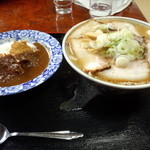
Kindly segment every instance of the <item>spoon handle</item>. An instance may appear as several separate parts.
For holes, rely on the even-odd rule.
[[[14,132],[9,135],[12,136],[26,136],[39,137],[48,138],[61,139],[68,140],[75,139],[81,137],[83,137],[83,135],[84,134],[75,132],[67,131],[58,131],[54,132]]]

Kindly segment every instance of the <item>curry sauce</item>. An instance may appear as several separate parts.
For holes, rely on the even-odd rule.
[[[4,57],[0,57],[0,87],[4,87],[18,85],[33,79],[42,73],[48,65],[50,59],[49,59],[50,57],[47,50],[46,51],[45,47],[38,43],[33,43],[37,50],[33,52],[26,52],[20,55],[21,54],[15,55],[8,55]],[[15,68],[14,70],[12,69]]]

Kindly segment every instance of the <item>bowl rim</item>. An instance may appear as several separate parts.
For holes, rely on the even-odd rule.
[[[91,17],[90,19],[88,19],[77,24],[70,29],[68,31],[65,35],[62,43],[62,48],[63,54],[66,60],[73,69],[81,75],[86,78],[96,83],[96,84],[103,85],[107,87],[115,88],[116,89],[133,90],[143,89],[148,88],[150,87],[150,83],[146,84],[136,85],[123,85],[112,83],[105,81],[100,80],[90,76],[84,72],[74,65],[74,64],[69,58],[66,52],[65,47],[67,38],[73,30],[74,30],[79,26],[91,19],[92,19]],[[138,23],[139,24],[150,27],[150,23],[140,20],[133,18],[117,16],[109,16],[105,17],[97,17],[93,18],[93,19],[98,20],[102,20],[106,19],[105,20],[109,19],[116,20],[114,19],[121,20],[125,20]]]

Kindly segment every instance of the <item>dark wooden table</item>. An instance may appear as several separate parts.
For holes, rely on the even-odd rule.
[[[28,137],[17,137],[11,138],[1,145],[0,146],[0,150],[150,150],[150,89],[140,91],[136,91],[128,93],[114,93],[110,91],[106,91],[103,87],[101,88],[91,84],[87,80],[83,78],[70,67],[64,59],[57,72],[48,80],[39,86],[28,91],[14,95],[0,97],[0,123],[6,125],[10,132],[16,131],[29,132],[42,132],[64,130],[69,130],[84,133],[84,137],[76,140],[68,141],[51,139],[47,139]],[[54,6],[52,0],[2,0],[0,3],[0,32],[18,29],[31,29],[43,31],[49,33],[57,39],[61,43],[66,32],[71,27],[81,21],[90,18],[88,10],[79,6],[74,5],[73,13],[68,16],[64,15],[56,16]],[[142,20],[146,21],[146,20],[134,2],[127,8],[116,15],[136,18]],[[72,110],[72,108],[78,108],[86,104],[82,109]]]
[[[26,29],[31,29],[43,31],[49,33],[65,33],[74,25],[82,21],[90,18],[88,10],[80,6],[74,5],[72,14],[66,15],[57,15],[55,12],[54,3],[53,5],[53,0],[1,0],[0,3],[0,32],[9,31],[7,30]],[[140,11],[135,2],[132,2],[129,7],[128,7],[120,13],[114,15],[121,16],[130,17],[146,21],[146,20]]]

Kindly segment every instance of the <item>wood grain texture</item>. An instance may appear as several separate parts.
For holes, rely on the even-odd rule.
[[[49,33],[65,33],[73,26],[78,23],[82,21],[90,18],[90,16],[88,10],[80,6],[73,4],[73,12],[70,14],[64,15],[60,15],[56,14],[53,2],[52,0],[34,0],[30,1],[24,0],[4,0],[0,1],[0,32],[19,29],[30,29],[37,30]],[[134,1],[126,9],[121,12],[117,14],[114,15],[116,16],[121,16],[130,17],[146,21],[146,20]]]

